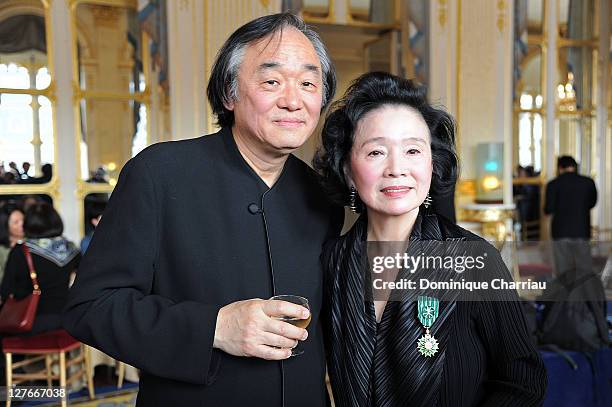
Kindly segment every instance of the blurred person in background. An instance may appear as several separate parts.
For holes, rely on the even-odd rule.
[[[23,246],[27,246],[31,254],[33,264],[40,285],[41,295],[33,327],[27,334],[36,334],[61,328],[61,313],[68,297],[69,282],[72,274],[76,269],[80,260],[80,254],[78,248],[62,235],[63,231],[63,223],[61,217],[51,205],[45,202],[39,202],[30,206],[26,212],[23,224],[25,239],[15,244],[10,251],[6,264],[5,272],[0,285],[0,297],[4,300],[11,294],[17,299],[24,298],[32,293],[33,287]]]
[[[569,273],[566,277],[571,281],[575,281],[584,274],[590,274],[592,261],[590,253],[589,241],[591,236],[591,224],[590,211],[595,205],[597,201],[597,190],[594,182],[591,178],[578,174],[578,164],[572,156],[560,156],[558,160],[558,176],[547,184],[544,210],[545,214],[552,216],[551,235],[553,241],[555,268],[557,276]]]
[[[86,252],[93,237],[96,228],[102,217],[103,212],[106,206],[106,202],[102,201],[97,202],[92,202],[87,210],[86,219],[88,222],[90,224],[85,226],[91,228],[86,234],[81,241],[80,246],[81,253],[83,256]]]
[[[4,274],[4,270],[10,249],[15,246],[18,242],[24,238],[23,225],[24,215],[21,209],[13,202],[8,202],[0,207],[0,282]]]
[[[22,181],[26,181],[30,178],[31,178],[29,174],[28,173],[30,169],[31,166],[29,162],[23,162],[22,167],[23,171],[21,175],[21,177]]]

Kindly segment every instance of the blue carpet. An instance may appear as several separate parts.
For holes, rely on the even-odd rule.
[[[593,358],[592,366],[585,354],[578,352],[566,352],[578,366],[575,370],[560,356],[552,352],[541,352],[548,374],[548,388],[544,407],[608,407],[612,405],[612,349],[604,349],[592,354]]]

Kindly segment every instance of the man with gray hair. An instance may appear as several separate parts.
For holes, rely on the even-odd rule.
[[[308,140],[335,91],[335,70],[318,35],[292,14],[284,13],[257,18],[236,30],[221,48],[214,65],[207,91],[210,104],[221,128],[218,133],[200,138],[151,146],[126,164],[81,266],[65,311],[64,326],[74,337],[142,370],[137,405],[322,406],[327,402],[324,353],[319,319],[322,297],[322,274],[319,257],[323,241],[339,232],[343,213],[330,205],[311,168],[290,154]],[[310,309],[286,301],[265,300],[280,293],[307,297]],[[306,330],[286,322],[280,319],[312,319]],[[292,349],[299,343],[305,354],[291,357]]]

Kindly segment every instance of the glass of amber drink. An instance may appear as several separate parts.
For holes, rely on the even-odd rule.
[[[270,298],[270,300],[276,300],[290,302],[295,304],[300,305],[310,310],[309,304],[307,299],[303,297],[295,295],[278,295]],[[282,317],[278,317],[275,319],[289,323],[305,330],[311,321],[311,317],[309,313],[308,318],[304,319],[286,316]],[[303,354],[305,352],[301,349],[298,340],[298,346],[292,349],[291,357],[296,356]]]

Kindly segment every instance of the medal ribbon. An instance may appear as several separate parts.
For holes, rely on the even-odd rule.
[[[424,296],[418,296],[418,318],[424,328],[429,329],[433,324],[438,317],[439,309],[439,300],[436,298]]]

